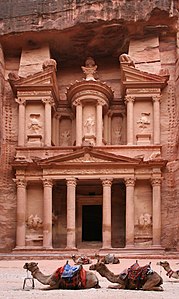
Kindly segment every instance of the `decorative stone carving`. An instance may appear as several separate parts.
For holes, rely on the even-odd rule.
[[[128,65],[129,66],[135,67],[135,66],[134,62],[128,54],[124,53],[120,55],[119,59],[120,63],[124,63]]]
[[[66,130],[61,133],[61,137],[62,143],[61,141],[61,146],[69,146],[69,142],[71,137],[70,131],[68,130]]]
[[[113,128],[113,143],[117,145],[117,144],[121,144],[121,139],[122,135],[121,131],[122,133],[122,127],[115,127],[117,128]]]
[[[97,69],[97,65],[95,65],[95,62],[93,58],[92,57],[88,57],[85,62],[85,66],[83,66],[81,67],[86,76],[86,81],[92,80],[95,81],[94,74],[95,74]]]
[[[55,60],[53,59],[48,59],[45,61],[44,62],[42,66],[43,70],[50,68],[54,68],[56,71],[57,64]]]
[[[84,124],[85,132],[86,135],[89,135],[94,134],[94,130],[95,124],[94,116],[93,115],[89,115],[86,120]]]
[[[32,230],[36,230],[36,231],[40,229],[41,228],[42,228],[43,223],[41,218],[38,216],[37,217],[37,213],[35,216],[31,214],[27,219],[26,223],[28,228]]]
[[[30,114],[30,123],[28,127],[29,128],[31,133],[34,134],[39,134],[39,132],[42,127],[40,124],[40,114],[32,113],[34,114]]]
[[[141,116],[137,122],[137,123],[142,130],[146,129],[150,124],[150,118],[149,120],[150,113],[148,112],[143,112],[142,111]]]
[[[152,224],[152,217],[151,215],[147,213],[144,213],[140,215],[138,220],[138,224],[140,228],[147,228],[151,226]]]

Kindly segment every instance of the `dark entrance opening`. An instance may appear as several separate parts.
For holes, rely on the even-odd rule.
[[[101,242],[102,240],[102,205],[83,205],[82,208],[82,241],[97,241]]]

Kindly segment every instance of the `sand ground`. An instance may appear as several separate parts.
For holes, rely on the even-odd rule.
[[[30,261],[26,260],[18,260],[12,261],[4,260],[0,260],[0,298],[9,299],[19,298],[28,299],[44,298],[53,299],[61,298],[66,299],[82,299],[80,298],[89,299],[126,299],[130,298],[135,299],[179,299],[179,280],[168,278],[164,269],[157,265],[156,264],[158,260],[152,258],[152,269],[158,272],[163,278],[164,282],[163,286],[164,290],[163,292],[146,291],[137,290],[133,291],[129,290],[114,290],[106,288],[111,283],[97,273],[100,281],[101,289],[75,290],[57,290],[43,291],[44,286],[35,279],[35,289],[31,289],[30,281],[24,291],[23,289],[23,281],[27,274],[23,267],[24,263]],[[52,273],[60,266],[65,264],[66,260],[33,260],[39,263],[39,267],[42,272],[47,275]],[[110,270],[117,274],[127,267],[134,263],[135,259],[121,259],[119,265],[109,265]],[[171,267],[175,270],[179,269],[179,260],[169,260]],[[149,260],[140,259],[139,262],[141,266],[145,265]],[[85,269],[88,271],[89,265],[84,265]],[[72,259],[68,262],[73,265]],[[92,261],[96,263],[96,260]]]

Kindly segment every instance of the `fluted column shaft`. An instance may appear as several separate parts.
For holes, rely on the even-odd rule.
[[[43,179],[44,193],[43,212],[43,247],[48,248],[52,248],[52,189],[53,185],[52,180],[48,179]]]
[[[103,101],[98,100],[97,105],[97,117],[96,132],[96,144],[97,146],[101,146],[102,144],[102,134],[103,126],[102,113],[102,109]]]
[[[151,182],[153,189],[153,218],[152,216],[153,222],[153,245],[160,245],[161,243],[161,178],[153,178]]]
[[[76,223],[75,219],[76,209],[76,179],[74,178],[70,178],[66,180],[67,182],[67,248],[71,249],[76,248]]]
[[[27,244],[25,244],[26,230],[26,181],[23,179],[15,179],[14,181],[16,182],[17,188],[17,217],[16,236],[16,247],[23,247]]]
[[[51,107],[53,103],[52,99],[42,99],[43,103],[45,103],[45,116],[44,133],[44,142],[45,146],[51,146],[51,136],[52,132],[51,115]]]
[[[19,108],[18,127],[19,127],[18,132],[18,146],[24,146],[25,142],[25,100],[18,98],[17,100],[16,98],[16,102],[19,104]]]
[[[126,189],[126,247],[129,247],[134,246],[134,191],[135,179],[133,178],[127,178],[125,179]]]
[[[102,179],[103,191],[103,244],[103,248],[111,248],[111,190],[112,180],[110,179],[104,179],[103,181]]]
[[[154,130],[153,128],[154,136],[154,144],[160,144],[160,100],[161,96],[159,94],[158,96],[154,96],[153,99],[153,111],[154,115],[153,124]]]
[[[80,101],[76,101],[75,103],[76,107],[76,146],[81,146],[82,144],[82,105]]]
[[[111,117],[111,113],[109,113],[108,116],[108,144],[111,144],[112,143],[111,128],[112,126],[111,121],[112,123]]]
[[[134,116],[133,107],[135,98],[131,96],[126,96],[125,101],[126,99],[127,109],[127,144],[129,145],[133,145],[134,141],[133,139],[134,131]]]

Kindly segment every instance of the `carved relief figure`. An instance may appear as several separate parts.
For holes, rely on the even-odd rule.
[[[92,57],[88,57],[85,62],[85,66],[83,66],[81,67],[83,71],[86,76],[86,80],[89,81],[87,80],[91,80],[95,81],[94,74],[95,74],[97,69],[97,65],[95,65],[95,62],[93,58]]]
[[[122,128],[120,127],[121,128],[118,127],[113,129],[114,139],[114,144],[121,144],[121,134]]]
[[[84,124],[85,132],[88,136],[89,135],[94,134],[94,127],[95,125],[94,116],[90,115],[86,120]]]
[[[138,220],[139,226],[142,228],[146,228],[151,226],[152,222],[152,216],[150,214],[146,213],[142,214],[141,214]]]
[[[64,130],[66,131],[62,132],[61,137],[62,142],[61,143],[62,146],[68,146],[69,144],[69,140],[70,142],[71,135],[69,130]]]
[[[39,118],[40,120],[40,114],[30,114],[30,123],[28,127],[30,130],[32,134],[39,134],[39,131],[42,127],[40,124]]]
[[[149,120],[150,113],[144,112],[143,113],[142,111],[141,116],[137,122],[138,125],[139,123],[139,128],[142,129],[142,130],[147,128],[150,124],[150,118]]]
[[[42,223],[43,223],[41,218],[38,216],[37,217],[37,213],[35,216],[31,214],[28,218],[26,222],[27,224],[27,226],[29,229],[36,230],[40,229],[42,227]]]

